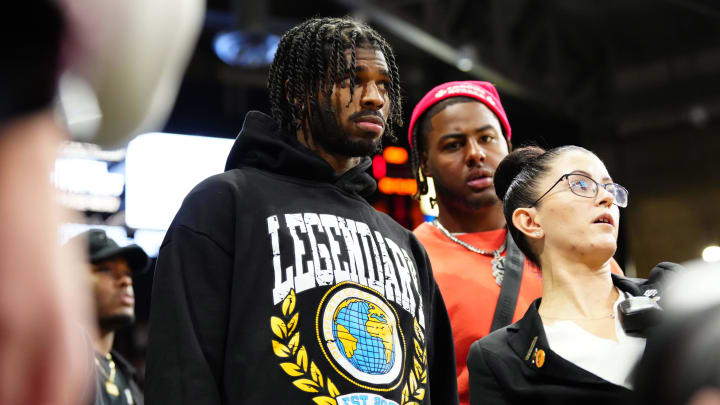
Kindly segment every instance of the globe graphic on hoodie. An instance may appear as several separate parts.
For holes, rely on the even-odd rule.
[[[392,326],[388,321],[387,315],[373,303],[357,298],[348,298],[338,306],[333,317],[332,331],[338,347],[347,360],[360,371],[373,375],[385,374],[391,370],[395,359],[395,349],[393,345],[393,333]]]

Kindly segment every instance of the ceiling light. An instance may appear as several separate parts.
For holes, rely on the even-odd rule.
[[[702,253],[702,257],[705,262],[716,262],[720,261],[720,246],[714,245],[712,245],[705,248]]]
[[[460,59],[459,59],[456,65],[459,70],[464,72],[468,72],[472,70],[474,66],[472,59],[464,57]]]
[[[238,30],[236,31],[222,32],[216,35],[213,42],[213,47],[215,52],[222,61],[229,65],[247,68],[262,68],[271,64],[277,49],[280,39],[277,35],[271,34]]]

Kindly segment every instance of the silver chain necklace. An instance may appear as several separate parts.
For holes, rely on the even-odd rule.
[[[433,222],[433,225],[439,229],[447,238],[472,252],[493,257],[491,261],[492,267],[492,274],[495,278],[497,285],[502,286],[505,267],[505,257],[500,255],[505,251],[507,243],[507,235],[502,244],[497,250],[489,251],[479,249],[459,239],[450,233],[436,218]]]

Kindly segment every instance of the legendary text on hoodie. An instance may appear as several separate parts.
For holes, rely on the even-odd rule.
[[[160,249],[153,288],[146,396],[148,404],[312,404],[361,405],[454,404],[457,399],[452,339],[446,310],[434,280],[427,255],[413,234],[370,206],[360,195],[373,189],[375,183],[365,172],[369,159],[338,177],[327,163],[291,136],[281,133],[270,117],[258,112],[249,113],[228,159],[226,172],[203,181],[187,196]]]

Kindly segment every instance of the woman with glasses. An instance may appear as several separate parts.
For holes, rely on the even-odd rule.
[[[541,269],[543,281],[542,298],[534,301],[522,319],[514,324],[498,330],[473,344],[468,359],[471,404],[503,404],[624,403],[631,392],[630,373],[644,350],[645,338],[624,332],[618,314],[618,304],[630,295],[641,295],[649,288],[641,281],[611,274],[610,261],[616,249],[620,217],[619,208],[628,206],[628,191],[613,181],[602,161],[592,152],[576,146],[565,146],[547,151],[534,147],[520,148],[508,155],[499,165],[494,176],[495,192],[503,201],[503,210],[510,233],[523,253]]]

